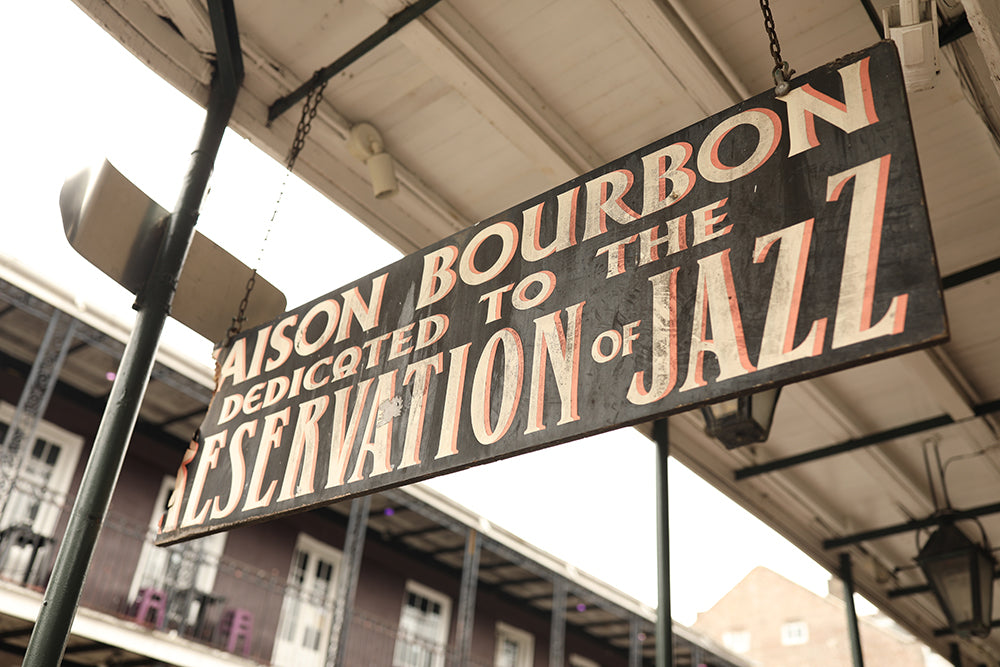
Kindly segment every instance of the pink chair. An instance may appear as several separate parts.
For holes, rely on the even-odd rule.
[[[166,620],[167,602],[167,596],[164,591],[152,588],[141,588],[132,608],[132,614],[140,623],[153,625],[158,629],[163,629]]]
[[[253,614],[245,608],[228,609],[223,615],[219,627],[221,638],[228,652],[235,653],[239,642],[242,638],[242,652],[245,657],[249,657],[253,628]]]

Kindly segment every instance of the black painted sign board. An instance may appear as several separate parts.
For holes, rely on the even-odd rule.
[[[885,42],[798,77],[785,97],[766,92],[566,183],[243,334],[219,354],[219,383],[203,425],[181,462],[171,507],[163,518],[158,543],[164,544],[430,477],[944,341],[947,325],[902,78],[895,47]]]

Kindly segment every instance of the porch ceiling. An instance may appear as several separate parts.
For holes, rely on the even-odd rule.
[[[651,141],[666,136],[771,85],[770,58],[756,2],[724,0],[446,0],[331,80],[296,171],[316,188],[404,252],[410,252]],[[701,418],[689,413],[672,420],[674,455],[834,572],[838,552],[823,541],[928,515],[935,508],[924,470],[922,444],[931,437],[940,445],[953,505],[962,508],[1000,502],[1000,460],[994,415],[977,413],[975,406],[1000,398],[1000,310],[996,307],[999,279],[993,272],[967,281],[959,271],[994,261],[1000,254],[1000,154],[992,121],[999,114],[986,63],[998,64],[997,26],[979,11],[980,2],[964,3],[977,32],[942,48],[941,74],[934,90],[910,95],[913,121],[951,326],[951,341],[943,346],[785,387],[768,443],[728,452],[702,434]],[[297,110],[266,124],[268,107],[355,45],[405,6],[401,0],[299,0],[291,4],[246,0],[236,4],[247,74],[232,126],[280,161],[293,138]],[[204,104],[214,56],[204,0],[152,0],[125,3],[102,0],[76,0],[91,16],[171,83]],[[773,3],[785,56],[802,73],[873,43],[879,37],[860,0],[800,0]],[[858,590],[939,651],[955,638],[934,636],[945,621],[929,593],[889,598],[889,590],[924,583],[912,566],[916,551],[912,532],[853,545]],[[363,164],[349,154],[345,138],[357,121],[375,124],[396,161],[401,190],[394,198],[374,200]],[[953,423],[828,458],[738,480],[739,469],[940,416]],[[960,640],[971,659],[984,662],[1000,660],[1000,632],[990,638]],[[993,543],[1000,543],[1000,515],[982,518]],[[956,12],[941,6],[950,21]]]

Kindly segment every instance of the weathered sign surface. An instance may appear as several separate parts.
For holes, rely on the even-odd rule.
[[[942,341],[948,331],[896,48],[883,43],[801,76],[783,99],[769,91],[512,208],[242,335],[220,354],[221,377],[205,421],[181,463],[172,506],[164,518],[158,542],[167,543],[425,478]]]

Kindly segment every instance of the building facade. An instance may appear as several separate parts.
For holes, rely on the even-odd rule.
[[[336,664],[423,667],[466,665],[521,667],[552,665],[636,667],[653,663],[655,614],[651,609],[541,551],[419,484],[166,547],[151,543],[173,487],[173,475],[210,397],[211,377],[166,354],[157,365],[97,546],[63,665],[272,665],[302,667]],[[20,664],[90,451],[122,348],[120,330],[99,315],[76,307],[67,297],[7,264],[0,264],[0,433],[3,437],[3,475],[0,487],[0,667]],[[677,628],[674,648],[678,666],[743,667],[747,662],[685,628]]]
[[[699,614],[693,627],[720,642],[729,649],[756,664],[768,667],[848,667],[852,662],[845,604],[842,598],[832,594],[821,597],[765,567],[757,567],[707,611]],[[930,654],[923,645],[884,616],[858,616],[862,653],[866,664],[900,667],[926,667]]]

